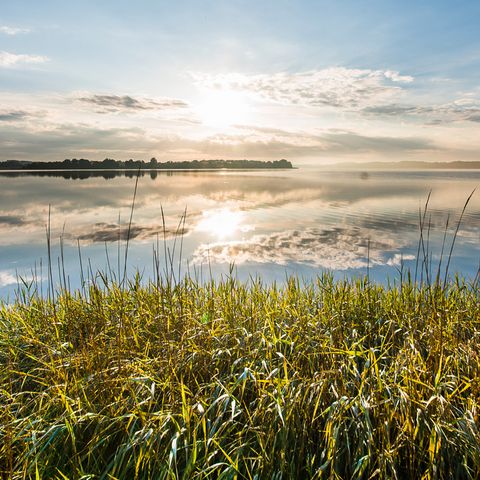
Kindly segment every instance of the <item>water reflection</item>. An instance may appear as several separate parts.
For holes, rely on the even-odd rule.
[[[146,176],[154,180],[158,177],[158,170],[138,170],[134,169],[126,170],[107,170],[98,169],[96,170],[57,170],[37,171],[33,170],[19,171],[4,171],[0,170],[0,177],[12,178],[25,177],[58,177],[70,180],[83,180],[94,177],[95,178],[102,178],[106,180],[110,180],[119,177],[135,178],[138,176],[142,177]],[[171,171],[161,172],[168,176],[172,176],[177,172]]]
[[[130,239],[145,240],[160,235],[164,238],[171,238],[177,236],[182,236],[189,233],[189,228],[183,226],[176,229],[168,228],[163,229],[163,224],[157,224],[143,225],[136,223],[129,225],[122,225],[118,223],[109,223],[100,222],[92,226],[92,230],[85,233],[79,232],[76,234],[67,233],[63,236],[68,239],[75,239],[92,243],[99,242],[103,243],[108,242],[115,242]]]
[[[401,262],[413,267],[417,256],[419,213],[431,189],[432,193],[426,221],[429,230],[427,247],[433,251],[432,261],[437,262],[448,215],[450,223],[447,239],[451,239],[464,202],[470,193],[480,182],[480,172],[369,172],[368,177],[356,172],[330,172],[306,169],[277,172],[159,172],[153,179],[147,171],[140,177],[132,224],[129,223],[135,179],[135,171],[106,180],[103,175],[117,172],[96,172],[78,181],[57,172],[42,172],[0,175],[0,295],[5,295],[17,282],[16,271],[28,277],[35,262],[45,261],[45,229],[50,204],[52,239],[57,257],[60,236],[64,244],[68,271],[73,283],[78,274],[77,242],[81,246],[84,257],[90,259],[93,269],[105,267],[106,251],[115,264],[129,232],[131,240],[130,268],[138,267],[148,275],[151,268],[153,247],[165,238],[170,248],[181,235],[183,260],[197,266],[208,262],[214,274],[227,268],[229,263],[235,262],[240,276],[260,273],[268,280],[285,277],[285,272],[309,276],[323,269],[331,269],[342,274],[363,274],[369,265],[372,276],[382,281],[389,275],[394,275]],[[473,196],[459,231],[451,270],[474,276],[478,264],[480,231],[480,194]],[[184,228],[179,229],[179,219],[187,209]]]
[[[195,250],[193,257],[195,263],[204,263],[209,260],[221,263],[234,262],[238,265],[259,262],[286,265],[293,262],[303,263],[315,267],[334,270],[346,270],[367,267],[368,262],[371,266],[380,265],[398,266],[402,257],[400,253],[401,249],[406,246],[405,242],[395,238],[387,233],[369,229],[355,227],[351,228],[338,227],[330,229],[307,228],[303,230],[289,230],[273,233],[269,235],[256,235],[245,241],[238,241],[201,245]],[[410,261],[414,256],[406,254],[403,258]]]
[[[224,208],[222,209],[203,212],[202,216],[199,220],[195,230],[206,233],[217,239],[222,239],[234,236],[238,231],[247,232],[252,228],[244,224],[245,220],[245,214],[239,210],[236,211],[229,208]]]

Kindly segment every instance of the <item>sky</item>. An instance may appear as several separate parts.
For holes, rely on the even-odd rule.
[[[245,0],[213,1],[114,0],[70,2],[49,0],[18,0],[0,5],[0,160],[62,160],[66,158],[91,158],[182,160],[221,158],[274,160],[285,157],[298,165],[319,165],[340,162],[420,160],[425,161],[480,160],[480,1],[405,0],[401,1]]]

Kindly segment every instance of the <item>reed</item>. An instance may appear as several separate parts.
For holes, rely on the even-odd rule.
[[[445,285],[419,286],[405,279],[401,285],[386,287],[362,280],[336,282],[327,274],[306,285],[291,277],[283,286],[265,284],[256,278],[242,284],[232,274],[222,280],[199,283],[189,277],[175,282],[158,279],[142,286],[138,276],[127,282],[90,282],[83,292],[59,291],[45,298],[27,293],[12,305],[0,307],[0,470],[4,478],[102,478],[107,479],[146,478],[184,479],[191,478],[478,478],[480,474],[480,442],[478,412],[480,396],[480,307],[478,290],[458,277]]]

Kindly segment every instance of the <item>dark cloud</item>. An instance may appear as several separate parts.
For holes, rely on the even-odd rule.
[[[0,111],[0,122],[13,122],[23,120],[31,116],[32,115],[28,112],[21,110],[12,110],[10,111]]]
[[[161,99],[141,98],[137,98],[127,95],[120,96],[118,95],[110,95],[92,94],[94,95],[84,96],[77,99],[77,100],[84,103],[90,104],[97,107],[97,112],[101,113],[118,112],[122,111],[127,112],[132,111],[155,110],[161,110],[185,108],[189,105],[182,100],[170,98]]]
[[[13,226],[20,226],[25,224],[25,223],[24,219],[18,216],[12,215],[0,215],[0,225]]]
[[[378,105],[366,107],[362,111],[367,114],[389,115],[393,116],[409,114],[416,114],[429,113],[433,112],[433,108],[429,107],[422,107],[411,105],[389,104],[384,105]]]

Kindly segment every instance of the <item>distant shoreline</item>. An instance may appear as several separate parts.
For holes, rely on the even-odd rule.
[[[50,169],[46,170],[34,169],[8,170],[4,169],[0,169],[0,178],[15,178],[31,176],[34,177],[61,177],[72,180],[82,180],[93,177],[98,178],[103,178],[107,180],[119,177],[124,177],[131,178],[149,176],[153,179],[160,175],[165,175],[170,176],[174,175],[187,174],[234,172],[238,173],[242,172],[277,171],[284,171],[287,169],[275,168],[214,168],[208,169],[206,168],[198,169],[103,169]],[[293,166],[289,171],[295,169]]]
[[[325,165],[324,168],[329,168],[337,170],[409,170],[421,170],[425,171],[436,170],[480,170],[480,161],[463,161],[441,162],[429,162],[423,161],[419,162],[413,161],[402,161],[398,162],[376,162],[354,163],[340,163]]]
[[[236,170],[269,169],[293,169],[292,163],[284,159],[272,161],[246,160],[226,160],[220,159],[183,161],[175,162],[171,161],[165,162],[158,162],[154,157],[148,162],[141,160],[118,161],[108,158],[102,161],[92,161],[85,159],[66,159],[62,161],[42,162],[11,160],[0,162],[0,171],[17,171],[21,172],[50,171],[135,171],[139,170],[146,171],[169,171],[186,170],[191,171]]]

